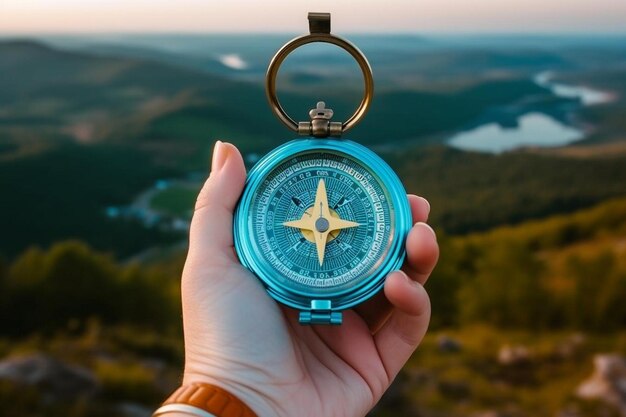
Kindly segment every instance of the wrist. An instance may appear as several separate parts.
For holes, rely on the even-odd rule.
[[[280,414],[276,408],[272,406],[272,401],[255,388],[242,384],[237,383],[226,378],[216,378],[209,375],[200,374],[186,371],[183,377],[182,387],[189,386],[193,384],[206,384],[220,388],[239,400],[259,417],[279,416]],[[216,417],[224,417],[217,414]],[[174,413],[170,415],[174,417]]]

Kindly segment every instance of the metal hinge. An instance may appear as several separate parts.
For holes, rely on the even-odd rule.
[[[307,311],[301,311],[299,315],[299,320],[300,324],[321,324],[340,325],[342,322],[342,313],[338,311],[332,311],[332,305],[330,300],[311,300],[311,309]]]
[[[321,101],[317,103],[316,108],[310,110],[309,114],[311,121],[298,123],[298,135],[313,136],[318,138],[322,138],[330,136],[335,137],[340,137],[343,129],[341,122],[332,122],[330,121],[333,116],[333,110],[325,107],[325,103]]]

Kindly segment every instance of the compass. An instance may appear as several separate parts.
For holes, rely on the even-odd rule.
[[[370,67],[362,53],[351,43],[330,33],[330,14],[309,13],[310,34],[294,39],[280,49],[270,64],[266,83],[269,101],[281,121],[304,137],[289,141],[263,157],[250,171],[245,188],[235,213],[234,226],[235,249],[242,264],[256,274],[274,299],[301,312],[299,318],[301,324],[342,324],[342,311],[365,301],[382,289],[386,275],[401,266],[405,256],[405,240],[411,225],[410,207],[402,183],[390,167],[372,151],[353,141],[338,137],[358,122],[366,112],[371,100],[373,85]],[[279,66],[287,55],[299,46],[311,42],[326,42],[338,45],[355,57],[365,76],[366,93],[356,113],[345,123],[331,121],[333,112],[321,101],[310,112],[311,121],[295,123],[282,109],[275,95],[275,79]]]

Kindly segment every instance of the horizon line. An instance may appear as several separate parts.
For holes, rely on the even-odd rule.
[[[422,32],[414,31],[375,31],[371,32],[355,31],[340,32],[339,36],[386,36],[447,37],[467,36],[474,37],[484,36],[489,37],[495,36],[514,37],[560,37],[564,36],[617,37],[626,37],[626,31],[587,31],[563,30],[565,31],[535,32],[531,33],[519,31],[504,32],[500,31],[426,31]],[[74,31],[68,32],[54,31],[22,32],[0,31],[0,36],[5,37],[65,36],[139,36],[143,35],[154,36],[166,35],[173,36],[211,35],[222,36],[252,36],[256,35],[273,36],[298,36],[303,34],[294,32],[248,31],[187,31],[183,30],[137,31]]]

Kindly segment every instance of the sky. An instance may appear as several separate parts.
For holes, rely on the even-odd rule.
[[[336,32],[413,33],[509,33],[531,34],[536,33],[626,34],[626,0],[359,0],[168,0],[0,0],[0,33],[34,34],[49,33],[124,33],[147,32],[260,32],[301,33],[307,28],[306,17],[308,11],[331,12],[333,27]]]

